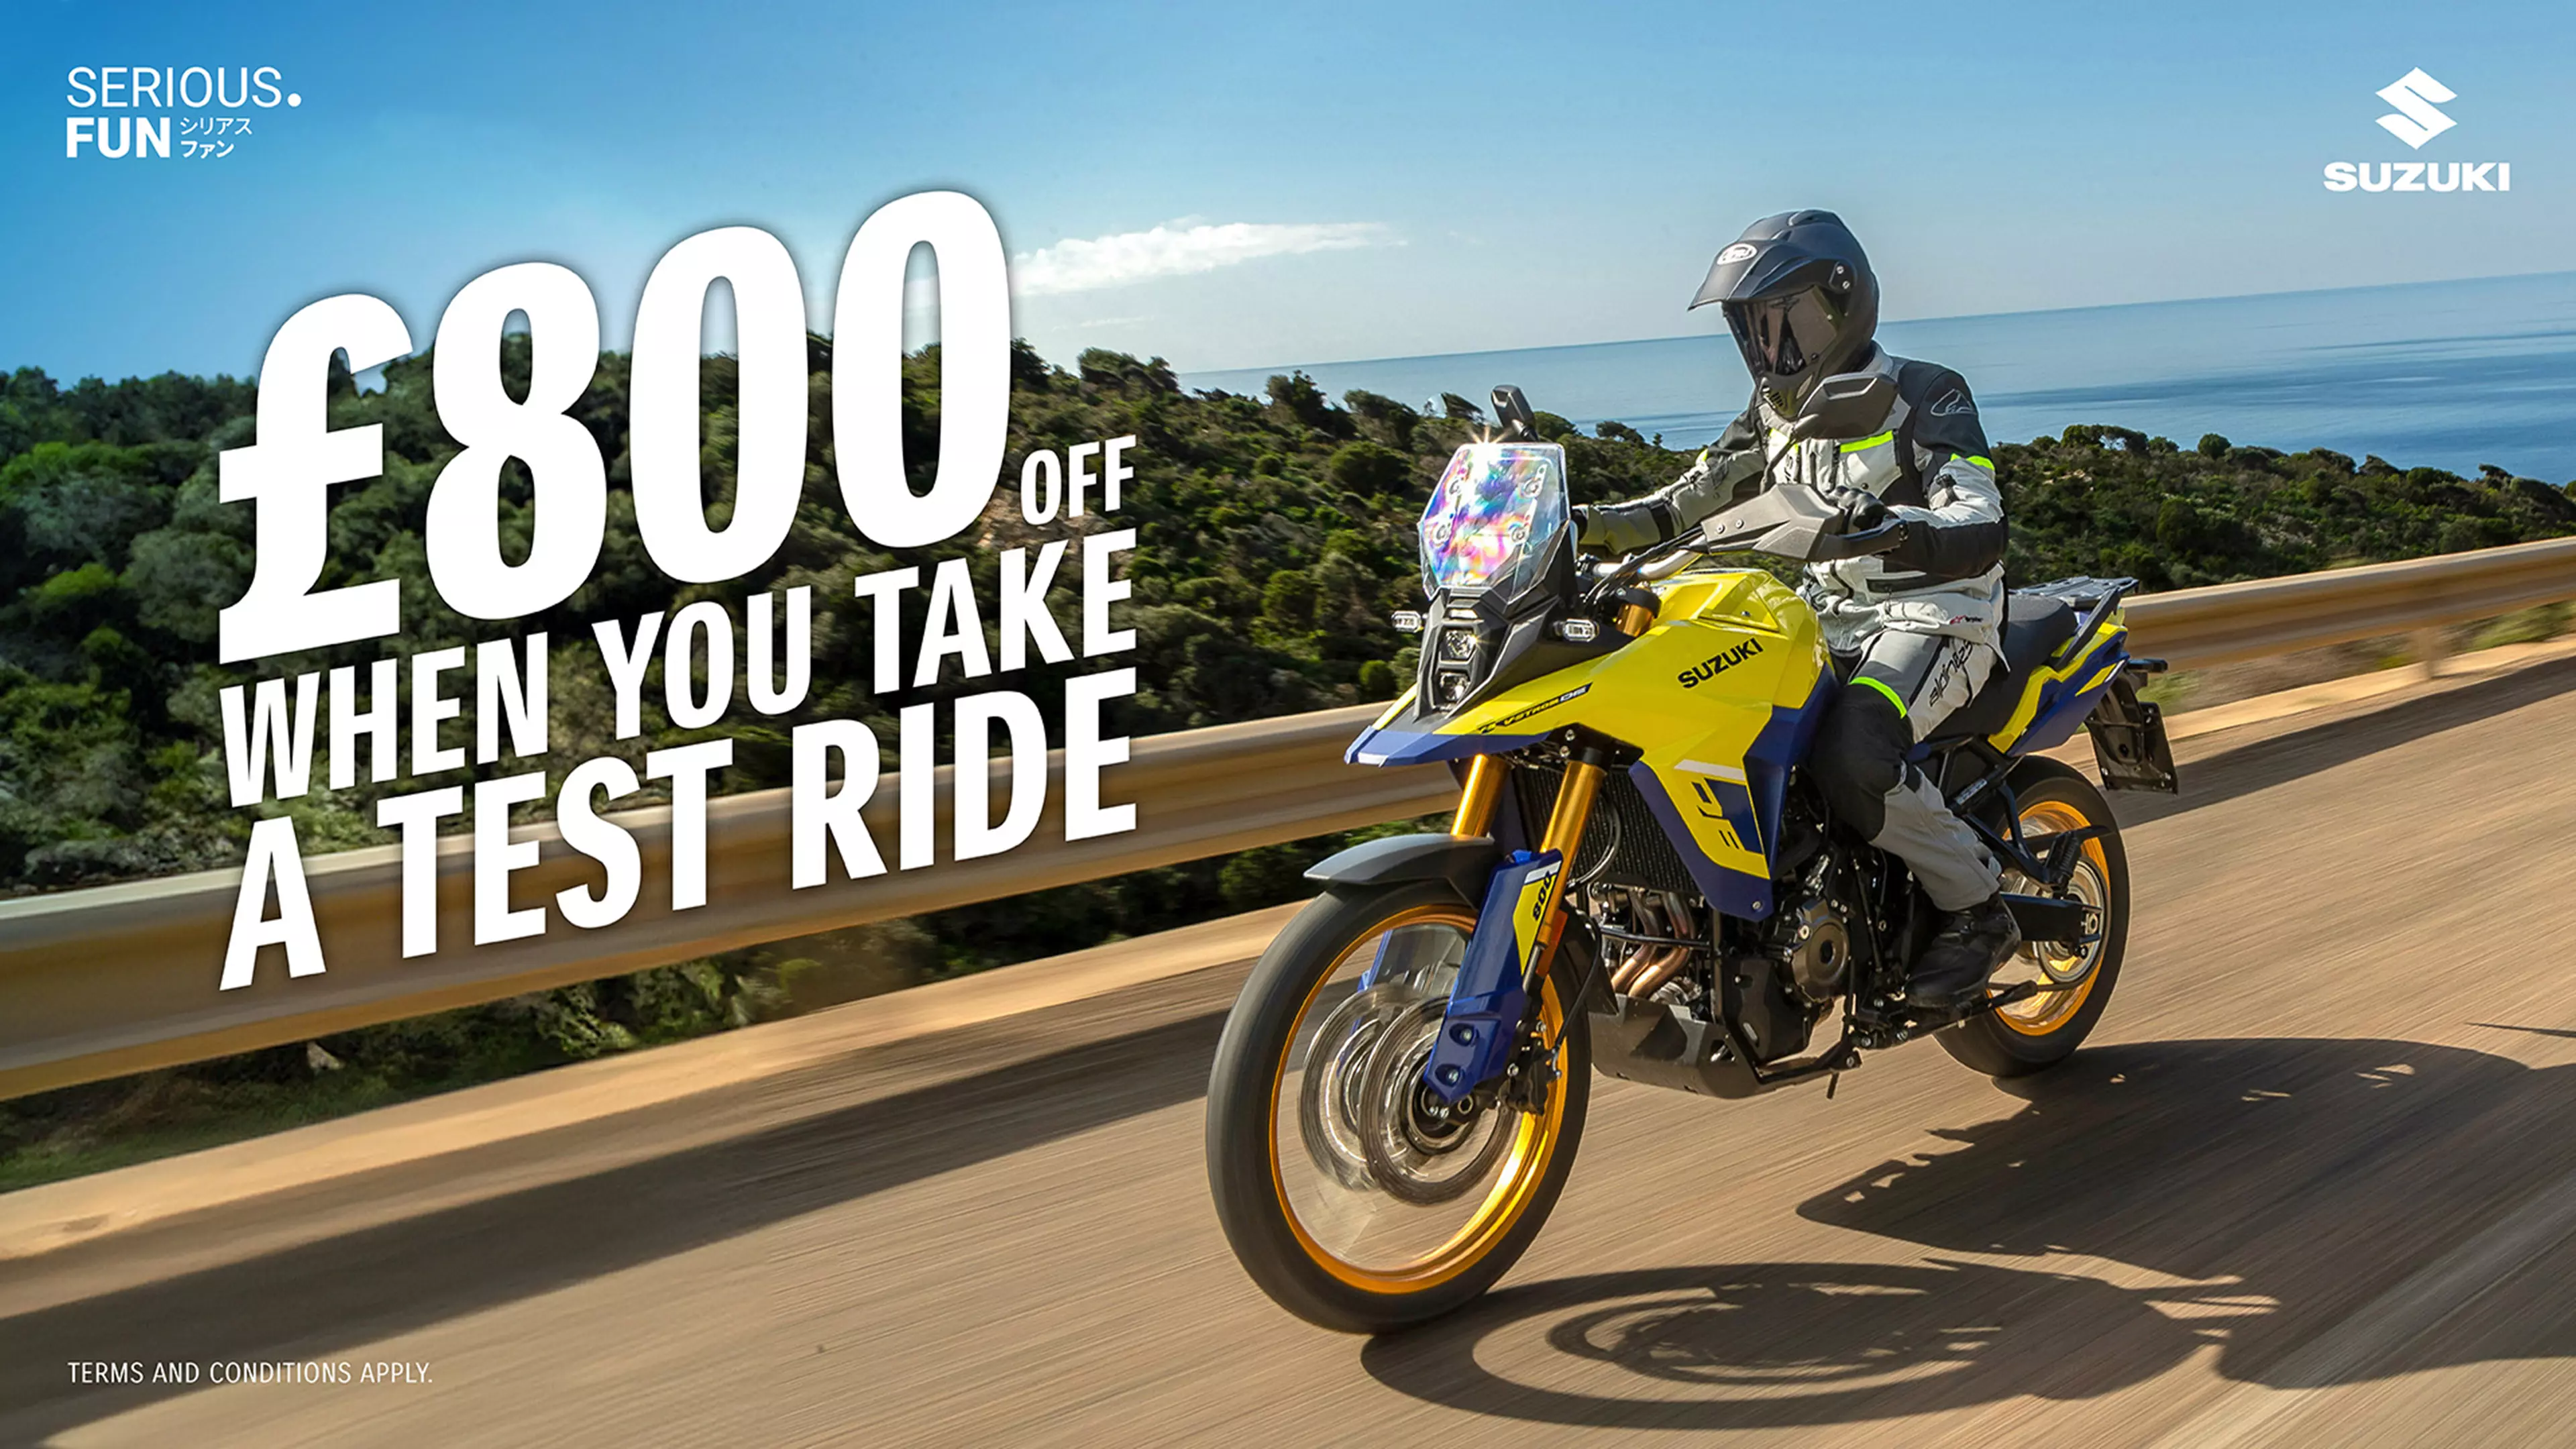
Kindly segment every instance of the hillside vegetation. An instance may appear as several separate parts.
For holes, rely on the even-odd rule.
[[[176,375],[65,387],[32,368],[0,382],[0,890],[55,890],[236,863],[248,821],[226,801],[216,692],[253,674],[212,664],[217,611],[240,595],[252,565],[252,510],[218,501],[216,452],[252,442],[252,385]],[[1484,424],[1474,405],[1450,396],[1434,415],[1361,391],[1330,401],[1301,373],[1272,378],[1263,398],[1184,391],[1163,362],[1091,350],[1069,371],[1017,350],[1009,454],[1134,433],[1136,477],[1116,525],[1140,528],[1131,613],[1141,691],[1112,721],[1135,735],[1390,698],[1409,663],[1385,616],[1419,601],[1412,523],[1449,452]],[[554,641],[555,773],[596,754],[627,756],[719,731],[742,740],[723,789],[786,784],[786,732],[805,718],[856,716],[889,738],[900,706],[990,687],[956,679],[880,697],[867,689],[851,579],[887,567],[965,555],[989,587],[992,549],[1026,537],[1007,486],[980,531],[897,559],[851,529],[831,475],[828,342],[810,343],[808,488],[790,543],[757,575],[720,586],[675,586],[650,566],[627,497],[626,358],[610,353],[575,414],[598,440],[612,484],[609,531],[595,578],[556,610],[518,621],[468,621],[443,610],[427,583],[420,529],[428,490],[456,446],[437,423],[427,355],[388,365],[380,392],[334,380],[332,426],[384,425],[384,476],[335,489],[326,586],[403,578],[405,653],[546,628]],[[314,1106],[316,1072],[350,1105],[700,1031],[864,990],[1080,946],[1292,897],[1318,841],[1045,892],[1002,909],[968,908],[327,1039],[320,1043],[0,1107],[0,1150],[42,1140],[114,1103],[165,1120],[208,1095],[290,1115]],[[2073,573],[2129,574],[2158,590],[2576,533],[2576,508],[2563,489],[2488,468],[2475,478],[2316,451],[2288,454],[2207,436],[2188,448],[2111,426],[1995,449],[2013,520],[2010,569],[2022,581]],[[613,741],[588,623],[801,583],[816,591],[816,688],[800,712]],[[1586,435],[1544,412],[1540,424],[1567,447],[1578,501],[1630,496],[1669,480],[1691,456],[1611,422]],[[470,778],[469,770],[287,801],[309,853],[376,843],[375,797]],[[704,461],[716,509],[728,507],[735,425],[731,361],[707,362]],[[925,471],[936,450],[936,350],[908,361],[903,417],[911,459]],[[373,644],[259,663],[262,676],[373,660]],[[529,526],[527,483],[511,464],[502,533],[523,547]],[[1045,701],[1068,666],[1042,666],[1000,682]],[[526,338],[504,343],[504,377],[525,387]]]

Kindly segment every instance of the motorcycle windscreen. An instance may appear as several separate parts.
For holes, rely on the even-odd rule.
[[[1428,503],[1419,524],[1420,559],[1426,595],[1450,591],[1498,591],[1510,598],[1538,580],[1550,545],[1567,528],[1569,516],[1563,448],[1554,444],[1479,442],[1458,447]]]

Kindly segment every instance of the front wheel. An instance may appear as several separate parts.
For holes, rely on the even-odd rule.
[[[1208,1175],[1220,1223],[1249,1276],[1282,1307],[1320,1326],[1350,1332],[1386,1332],[1445,1314],[1484,1293],[1527,1249],[1562,1191],[1585,1119],[1590,1071],[1587,1026],[1574,1005],[1581,977],[1560,963],[1533,994],[1533,1010],[1556,1048],[1536,1107],[1507,1101],[1448,1110],[1421,1087],[1421,1071],[1442,1020],[1441,1009],[1475,928],[1476,912],[1440,882],[1329,890],[1299,914],[1261,958],[1226,1023],[1211,1074],[1207,1122]]]
[[[1993,986],[1998,991],[2027,980],[2039,989],[2019,1001],[1971,1018],[1937,1036],[1955,1060],[1994,1077],[2020,1076],[2046,1069],[2071,1055],[2095,1026],[2110,997],[2122,965],[2129,915],[2129,884],[2125,852],[2116,823],[2101,792],[2078,771],[2055,760],[2035,756],[2017,768],[2012,782],[2025,838],[2040,842],[2063,831],[2100,826],[2103,833],[2086,842],[2063,895],[2083,905],[2090,939],[2079,945],[2028,943],[1996,971]],[[2041,887],[2008,870],[2001,887],[2008,892],[2040,892]]]

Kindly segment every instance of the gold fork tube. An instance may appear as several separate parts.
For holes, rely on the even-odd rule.
[[[1540,990],[1567,921],[1566,884],[1573,875],[1580,846],[1605,773],[1603,767],[1570,759],[1539,849],[1560,851],[1564,862],[1558,874],[1556,892],[1529,966],[1528,989],[1534,994]],[[1581,1004],[1571,1001],[1563,1004],[1563,1022],[1570,1025]],[[1554,1051],[1563,1027],[1556,1033],[1542,1032],[1547,1050]]]
[[[1508,772],[1508,763],[1497,755],[1479,755],[1471,761],[1450,833],[1454,838],[1489,835]]]
[[[1580,846],[1605,772],[1600,766],[1569,759],[1561,787],[1539,848],[1543,851],[1559,851],[1564,861],[1552,909],[1541,933],[1543,945],[1533,969],[1542,969],[1563,931],[1565,920],[1565,883],[1572,878]]]
[[[1562,783],[1540,846],[1540,851],[1555,850],[1562,852],[1570,873],[1605,773],[1602,767],[1577,761],[1568,761]]]

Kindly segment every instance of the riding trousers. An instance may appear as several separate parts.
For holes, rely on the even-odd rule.
[[[1998,663],[1993,647],[1955,637],[1885,628],[1863,641],[1857,654],[1836,656],[1845,681],[1820,726],[1808,764],[1834,813],[1874,845],[1904,860],[1936,908],[1953,912],[1982,902],[1998,888],[1999,868],[1975,832],[1948,807],[1939,790],[1908,757],[1912,748],[1976,695]]]

